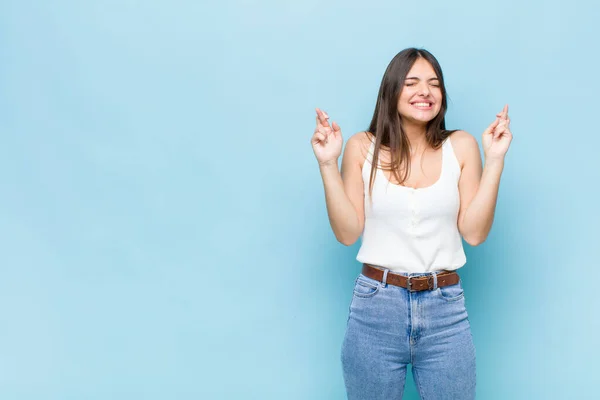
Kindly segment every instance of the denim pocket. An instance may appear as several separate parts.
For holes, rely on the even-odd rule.
[[[464,291],[462,287],[460,280],[457,284],[446,286],[436,288],[436,294],[440,297],[447,301],[456,301],[462,299],[464,296]]]
[[[358,297],[366,298],[374,296],[379,290],[379,285],[376,281],[372,281],[368,280],[361,275],[356,279],[354,289],[354,295]]]

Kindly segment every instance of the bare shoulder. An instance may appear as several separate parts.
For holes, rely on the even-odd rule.
[[[478,143],[474,136],[467,132],[463,130],[457,130],[450,135],[449,138],[457,158],[460,164],[461,168],[464,166],[465,161],[475,158],[480,157],[480,152]]]
[[[355,134],[351,136],[348,140],[346,144],[344,155],[348,157],[352,160],[352,163],[356,163],[362,166],[365,160],[368,153],[369,148],[371,144],[375,139],[373,135],[369,132],[363,131]]]

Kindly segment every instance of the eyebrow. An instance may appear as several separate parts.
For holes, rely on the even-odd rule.
[[[406,80],[411,79],[416,80],[420,80],[420,78],[416,77],[407,77]],[[428,81],[437,80],[439,81],[439,78],[436,77],[428,79]]]

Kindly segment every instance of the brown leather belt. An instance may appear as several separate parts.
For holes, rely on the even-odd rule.
[[[405,288],[410,291],[414,291],[433,290],[433,275],[424,276],[406,277],[389,271],[387,277],[386,282],[389,284]],[[458,274],[454,271],[441,271],[437,273],[437,286],[442,287],[457,284],[460,279]],[[368,264],[363,264],[362,274],[370,278],[380,281],[383,281],[384,271]]]

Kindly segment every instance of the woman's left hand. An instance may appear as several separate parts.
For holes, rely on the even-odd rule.
[[[482,142],[484,153],[486,159],[503,159],[507,152],[512,139],[512,134],[510,131],[510,119],[508,116],[508,105],[505,105],[504,109],[498,114],[496,119],[484,132],[482,136]]]

